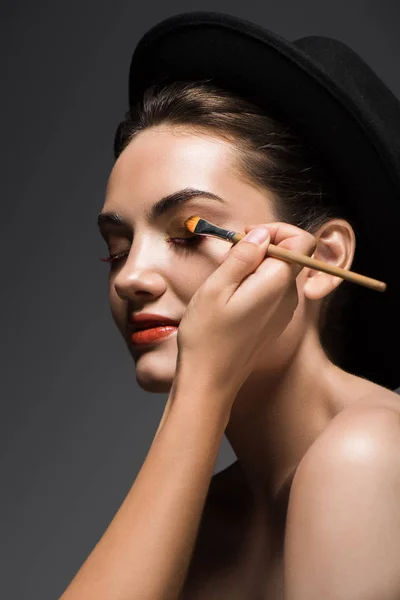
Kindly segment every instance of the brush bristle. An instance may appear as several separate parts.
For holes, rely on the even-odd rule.
[[[196,215],[194,216],[192,216],[185,220],[185,226],[190,232],[194,233],[197,225],[200,219],[200,217]]]

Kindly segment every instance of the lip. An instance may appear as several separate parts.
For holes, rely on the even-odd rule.
[[[160,314],[142,313],[137,315],[131,314],[129,317],[130,328],[135,331],[152,328],[159,326],[161,327],[170,326],[178,327],[180,321],[165,316]]]
[[[177,331],[178,327],[177,325],[167,325],[163,324],[165,325],[148,328],[141,330],[137,330],[130,334],[130,339],[132,346],[138,347],[139,346],[145,346],[160,342],[161,341]]]

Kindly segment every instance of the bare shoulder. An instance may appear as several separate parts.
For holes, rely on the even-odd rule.
[[[400,476],[400,412],[398,395],[379,391],[377,395],[372,393],[337,414],[309,449],[298,466],[293,482],[287,517],[285,548],[286,579],[288,598],[294,599],[307,597],[311,600],[328,596],[333,588],[337,594],[333,597],[378,598],[396,599],[400,597],[400,539],[397,526],[400,521],[400,506],[398,499]]]
[[[345,408],[334,417],[308,450],[300,463],[295,476],[299,478],[306,465],[310,463],[315,467],[321,462],[327,467],[327,457],[347,460],[351,458],[359,460],[363,458],[369,460],[374,456],[383,456],[384,452],[400,451],[400,395],[380,386],[372,384],[370,390]]]
[[[359,398],[349,408],[352,406],[357,407],[379,407],[391,409],[400,414],[400,391],[397,393],[389,389],[369,381],[369,386],[363,389],[363,393],[361,393]]]

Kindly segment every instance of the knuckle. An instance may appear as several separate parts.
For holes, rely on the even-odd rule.
[[[255,245],[251,243],[245,243],[242,245],[236,245],[233,249],[232,254],[237,261],[246,265],[251,265],[254,261],[254,255],[253,248],[250,247]]]
[[[215,271],[202,285],[198,292],[200,295],[200,291],[203,296],[208,296],[212,298],[216,297],[219,292],[221,287],[221,283],[218,277],[214,275]]]
[[[311,255],[315,250],[317,246],[318,242],[316,237],[310,233],[307,233],[307,235],[305,241],[306,248],[306,252]]]

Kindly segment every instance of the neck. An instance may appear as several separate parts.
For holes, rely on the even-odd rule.
[[[311,332],[303,339],[300,347],[296,349],[292,357],[283,366],[271,373],[264,367],[249,377],[239,391],[232,408],[231,415],[225,434],[236,455],[256,503],[263,507],[277,497],[285,481],[296,468],[309,447],[331,420],[350,400],[348,385],[350,375],[337,367],[327,358],[315,334]]]

